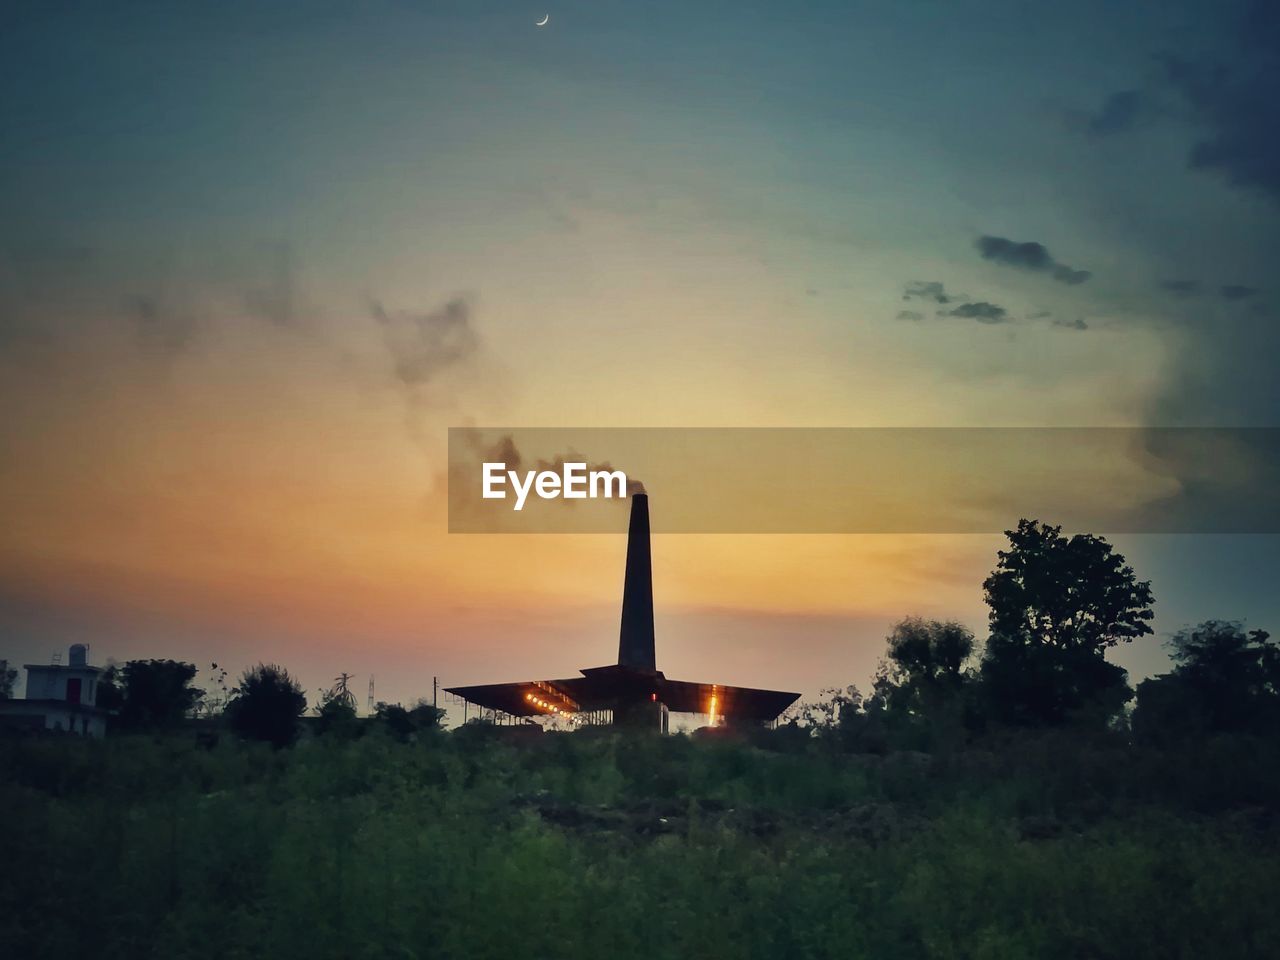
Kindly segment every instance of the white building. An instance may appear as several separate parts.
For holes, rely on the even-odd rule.
[[[24,665],[27,674],[24,699],[0,700],[0,726],[64,731],[97,737],[104,736],[106,725],[106,712],[96,706],[98,678],[104,669],[87,664],[87,647],[81,643],[70,646],[68,664]]]

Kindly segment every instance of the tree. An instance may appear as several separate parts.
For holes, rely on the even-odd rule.
[[[401,741],[407,741],[414,738],[421,731],[438,729],[445,712],[421,698],[412,708],[407,709],[398,703],[394,704],[379,702],[376,706],[376,718],[392,736]]]
[[[133,660],[125,663],[123,667],[111,666],[99,681],[97,704],[103,708],[116,711],[115,725],[126,730],[156,730],[174,726],[196,709],[204,695],[204,691],[190,685],[198,670],[193,664],[171,660]]]
[[[290,744],[296,739],[299,718],[306,710],[307,702],[301,686],[279,665],[259,663],[256,667],[246,670],[236,687],[226,709],[227,718],[231,728],[243,737],[267,741],[278,747]]]
[[[906,618],[894,626],[886,639],[888,649],[877,673],[874,690],[885,706],[911,715],[925,716],[961,691],[968,677],[965,667],[975,648],[973,633],[957,622],[926,621],[919,618]]]
[[[18,674],[16,669],[10,668],[7,660],[0,659],[0,700],[13,699],[14,687]]]
[[[1175,666],[1170,673],[1144,681],[1138,688],[1138,704],[1134,719],[1135,730],[1146,739],[1168,739],[1195,733],[1252,732],[1263,733],[1280,729],[1280,647],[1265,630],[1246,631],[1239,622],[1212,620],[1175,634],[1168,643]]]
[[[1110,719],[1130,697],[1125,671],[1105,660],[1105,649],[1150,633],[1153,598],[1148,581],[1138,581],[1133,570],[1105,539],[1089,535],[1061,536],[1061,528],[1023,519],[1015,531],[1006,531],[1011,549],[999,551],[997,567],[984,583],[984,596],[990,608],[990,634],[980,670],[989,713],[1000,721],[1030,724],[1050,724],[1087,714]]]
[[[356,737],[361,732],[356,710],[352,698],[328,690],[322,692],[321,701],[316,710],[318,720],[317,727],[318,732],[324,735],[333,735],[341,737]]]
[[[205,681],[206,686],[205,695],[197,708],[198,715],[210,718],[219,716],[223,713],[230,698],[230,693],[227,683],[228,672],[225,667],[220,667],[217,662],[212,662]]]
[[[881,713],[890,726],[914,727],[927,738],[938,731],[932,727],[952,727],[958,732],[963,724],[964,696],[972,680],[972,671],[966,667],[974,651],[974,637],[971,631],[957,622],[926,621],[919,618],[906,618],[895,625],[887,638],[888,650],[877,672],[872,695],[867,704],[868,713]]]

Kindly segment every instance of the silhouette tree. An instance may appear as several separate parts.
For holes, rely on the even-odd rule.
[[[980,667],[988,714],[1004,723],[1049,724],[1088,714],[1105,719],[1113,716],[1131,696],[1124,670],[1104,660],[1105,649],[1150,633],[1152,595],[1149,582],[1137,580],[1133,570],[1105,539],[1089,535],[1061,536],[1061,528],[1023,519],[1015,531],[1006,531],[1011,548],[999,551],[997,567],[984,583],[984,596],[990,608],[990,635]]]
[[[190,685],[198,670],[193,664],[171,660],[132,660],[120,667],[112,665],[99,680],[97,705],[117,712],[113,725],[125,730],[151,730],[173,727],[197,708],[205,692]]]
[[[881,714],[888,725],[916,729],[917,733],[927,736],[932,733],[931,727],[950,727],[959,732],[963,722],[964,696],[974,673],[966,667],[974,651],[973,633],[958,622],[925,621],[919,618],[906,618],[894,626],[887,639],[888,650],[877,671],[872,694],[866,705],[868,714]]]
[[[123,704],[122,667],[112,659],[108,659],[106,670],[99,676],[96,687],[96,706],[104,710],[118,712]]]
[[[0,700],[7,700],[13,698],[14,688],[18,673],[16,669],[10,668],[7,660],[0,659]]]
[[[277,746],[286,746],[296,740],[299,718],[306,711],[307,702],[301,687],[282,666],[261,663],[245,672],[235,689],[225,711],[230,727],[243,737],[267,741]]]
[[[318,732],[325,735],[334,735],[342,737],[354,737],[359,735],[360,728],[353,696],[344,694],[332,690],[322,691],[320,704],[316,708]]]
[[[204,697],[197,707],[198,714],[207,717],[215,717],[221,715],[229,701],[230,693],[227,683],[228,671],[216,662],[212,662],[205,682],[207,686]]]
[[[421,698],[412,708],[406,709],[402,705],[379,702],[376,706],[376,718],[392,736],[401,741],[408,741],[421,731],[438,729],[445,712]]]
[[[1134,718],[1135,731],[1147,739],[1170,739],[1196,733],[1252,732],[1263,733],[1280,730],[1280,647],[1265,630],[1246,631],[1240,623],[1214,620],[1174,634],[1169,643],[1175,667],[1170,673],[1144,681],[1138,688],[1138,703]]]

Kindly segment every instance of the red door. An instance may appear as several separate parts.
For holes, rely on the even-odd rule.
[[[67,682],[66,699],[68,702],[78,704],[81,702],[81,690],[82,682],[81,678],[69,678]]]

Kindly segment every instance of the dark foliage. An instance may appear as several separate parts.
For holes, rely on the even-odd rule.
[[[297,735],[299,718],[306,709],[306,699],[301,687],[284,668],[276,665],[259,664],[245,672],[226,708],[226,716],[231,729],[243,737],[265,741],[276,746],[285,746],[293,742]]]
[[[113,711],[112,729],[131,731],[167,729],[178,724],[199,706],[205,692],[190,685],[198,670],[193,664],[171,660],[132,660],[121,666],[111,666],[99,679],[96,701],[98,706]]]
[[[1133,748],[1121,732],[1079,728],[992,731],[980,745],[936,755],[898,749],[878,758],[780,740],[636,736],[594,730],[511,741],[496,727],[484,738],[459,730],[405,744],[390,737],[320,738],[290,751],[227,738],[208,750],[192,736],[0,740],[0,806],[6,817],[0,890],[7,955],[26,958],[93,957],[472,958],[607,956],[619,960],[1051,958],[1269,957],[1280,934],[1273,893],[1280,880],[1280,752],[1276,743],[1240,735],[1179,749]]]
[[[926,748],[936,740],[963,735],[974,673],[968,666],[974,650],[973,632],[957,622],[926,621],[919,618],[907,618],[895,625],[887,639],[887,652],[877,672],[872,695],[865,707],[870,718],[879,718],[897,745]]]
[[[345,737],[355,737],[360,735],[361,728],[356,709],[350,698],[335,695],[331,692],[326,692],[316,710],[317,716],[316,731],[322,735]]]
[[[421,732],[439,729],[440,724],[445,712],[420,699],[413,707],[407,709],[399,704],[378,703],[376,707],[376,719],[394,738],[407,742]]]
[[[1275,735],[1280,733],[1280,648],[1265,630],[1246,631],[1240,623],[1211,620],[1175,635],[1169,643],[1175,668],[1167,674],[1144,681],[1138,688],[1138,703],[1134,718],[1135,733],[1146,739],[1172,740],[1192,735],[1247,732]]]
[[[1011,548],[999,552],[997,568],[983,584],[990,611],[990,633],[981,668],[986,715],[998,722],[1041,725],[1088,718],[1103,721],[1114,716],[1131,696],[1124,671],[1103,659],[1106,648],[1150,633],[1153,598],[1149,582],[1138,581],[1131,566],[1104,539],[1088,535],[1062,536],[1059,528],[1022,519],[1016,531],[1006,531]]]
[[[7,660],[0,659],[0,700],[10,699],[13,697],[14,687],[17,677],[17,670],[10,667]]]

